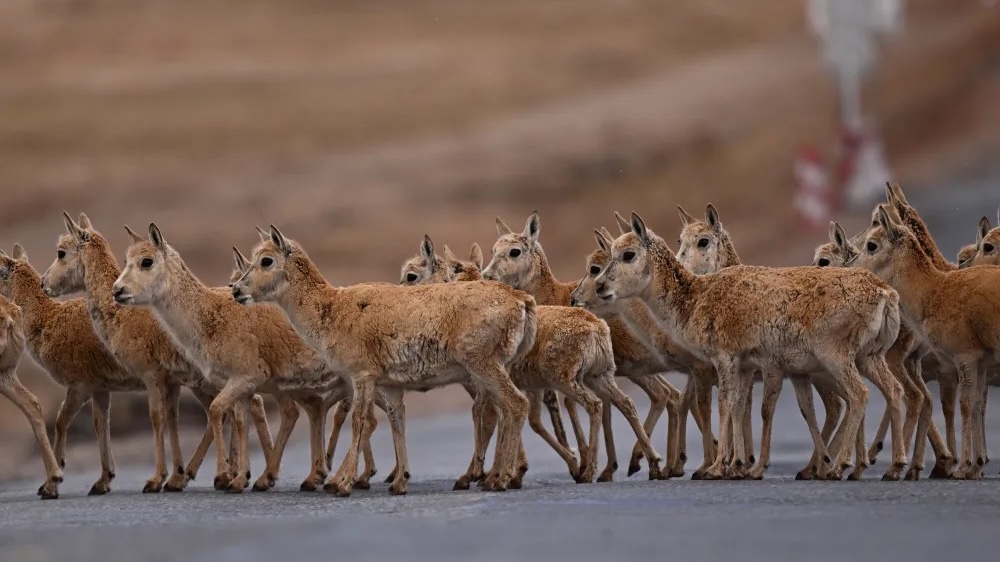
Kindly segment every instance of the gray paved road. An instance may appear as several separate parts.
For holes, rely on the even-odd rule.
[[[407,498],[389,497],[384,483],[346,499],[296,491],[307,470],[307,450],[300,441],[288,449],[278,490],[262,494],[224,495],[210,490],[211,467],[202,470],[202,479],[181,495],[143,495],[138,492],[150,467],[119,467],[114,493],[97,499],[84,496],[94,476],[71,469],[58,502],[40,502],[33,494],[35,482],[14,482],[0,486],[0,561],[170,560],[204,561],[328,559],[501,560],[603,560],[620,557],[718,560],[736,556],[743,560],[838,560],[860,558],[939,560],[950,556],[995,558],[1000,517],[1000,484],[997,462],[987,466],[990,479],[980,482],[879,482],[886,453],[861,483],[794,482],[791,477],[807,459],[811,445],[789,388],[779,400],[772,467],[765,482],[647,482],[645,470],[628,480],[621,469],[614,484],[571,484],[559,459],[538,438],[525,431],[531,467],[523,490],[496,494],[449,491],[453,478],[465,468],[472,447],[468,414],[410,421],[408,431],[413,478]],[[972,231],[978,215],[995,212],[995,195],[984,196],[983,184],[970,183],[969,191],[910,198],[928,215],[933,232],[940,234],[944,251],[952,252]],[[376,434],[374,445],[382,476],[389,470],[393,452],[384,423]],[[626,459],[632,443],[628,427],[616,417],[619,459]],[[1000,416],[988,415],[991,451],[1000,451]],[[691,459],[700,459],[699,441],[690,428]],[[662,422],[653,441],[662,454],[665,431]],[[881,412],[881,398],[873,391],[870,412]],[[870,414],[867,424],[870,436],[878,417]],[[255,475],[263,463],[259,456],[254,459]],[[988,412],[1000,411],[994,396]],[[957,220],[969,228],[954,228]]]

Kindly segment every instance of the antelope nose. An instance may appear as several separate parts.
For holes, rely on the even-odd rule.
[[[578,306],[578,303],[575,297],[571,297],[570,304],[571,307],[575,307]]]
[[[599,293],[604,293],[606,288],[606,284],[602,282],[598,282],[596,286],[596,291]]]
[[[239,298],[237,297],[241,296],[241,292],[240,288],[235,286],[231,284],[231,286],[230,284],[232,294],[235,298]]]

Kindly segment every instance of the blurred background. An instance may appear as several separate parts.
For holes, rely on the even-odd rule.
[[[40,271],[52,261],[63,212],[86,212],[121,254],[126,245],[123,223],[139,229],[154,221],[204,282],[224,284],[231,268],[231,245],[248,250],[257,238],[252,226],[274,223],[304,245],[334,284],[398,280],[399,265],[415,253],[424,232],[464,256],[473,241],[488,251],[495,238],[494,216],[519,227],[534,208],[542,215],[541,240],[558,277],[567,281],[581,276],[595,226],[615,227],[611,212],[636,210],[670,241],[679,228],[675,205],[699,215],[709,201],[716,205],[745,262],[772,265],[807,264],[830,219],[844,219],[849,231],[867,221],[867,209],[844,195],[863,159],[851,139],[862,133],[844,119],[843,76],[830,42],[832,19],[816,15],[832,3],[791,0],[403,0],[2,0],[0,12],[0,243],[5,250],[20,241]],[[879,5],[859,22],[873,48],[858,90],[873,159],[911,192],[949,189],[965,181],[985,186],[996,208],[1000,170],[1000,9],[988,0],[911,0]],[[145,397],[115,397],[112,440],[118,462],[151,460]],[[11,404],[0,400],[0,478],[38,474],[28,424]],[[466,407],[470,402],[461,390],[445,389],[406,398],[410,413],[417,415]],[[63,392],[25,356],[19,373],[41,400],[50,425]],[[68,458],[96,459],[90,415],[79,415]],[[187,401],[185,419],[191,429],[201,427],[203,415]],[[955,227],[971,239],[976,217]]]

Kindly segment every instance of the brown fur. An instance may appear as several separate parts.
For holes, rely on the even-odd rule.
[[[0,251],[0,292],[21,308],[23,327],[30,356],[59,384],[66,387],[66,396],[58,410],[53,441],[55,457],[63,467],[67,430],[72,420],[86,402],[90,400],[100,450],[102,473],[91,489],[90,494],[103,494],[110,491],[110,484],[115,475],[115,467],[110,448],[109,414],[111,392],[144,390],[143,381],[125,371],[105,348],[93,330],[84,299],[78,298],[65,301],[55,301],[42,292],[39,274],[28,262],[26,253],[16,244],[11,258]]]
[[[42,277],[42,287],[47,294],[55,297],[83,291],[94,330],[105,346],[128,372],[144,381],[149,397],[150,416],[153,428],[155,471],[144,487],[145,492],[181,491],[194,479],[211,443],[212,435],[208,426],[188,466],[184,466],[177,425],[180,385],[188,386],[207,411],[212,398],[217,392],[160,327],[149,310],[123,307],[114,304],[111,287],[121,273],[107,239],[94,229],[86,215],[81,214],[79,225],[64,213],[67,233],[58,239],[56,258]],[[253,410],[264,452],[271,450],[270,436],[261,398],[257,397]],[[166,473],[163,424],[169,433],[174,471],[165,483]],[[229,481],[235,475],[228,472],[216,475],[215,483]]]
[[[513,233],[500,218],[496,218],[498,238],[493,247],[493,256],[489,264],[483,271],[483,278],[495,279],[532,294],[540,305],[571,306],[572,292],[580,282],[564,283],[557,280],[549,267],[547,258],[539,241],[540,219],[536,210],[527,219],[524,230],[520,234]],[[638,442],[634,450],[641,448],[648,454],[652,447],[645,444],[649,442],[648,431],[640,426],[633,401],[621,400],[616,404],[635,431]],[[606,402],[603,424],[608,463],[599,480],[610,480],[617,465],[609,408]],[[650,464],[650,477],[656,479],[662,476],[659,467]],[[567,401],[566,408],[570,413],[575,429],[578,425],[574,409]],[[661,377],[662,383],[655,386],[644,385],[659,394],[667,383]],[[679,393],[674,389],[669,404],[673,409]],[[658,400],[651,395],[651,403],[657,404]],[[628,333],[626,331],[611,331],[615,334]],[[642,373],[643,377],[659,373]],[[676,414],[671,415],[676,422]]]
[[[743,264],[731,238],[722,223],[718,212],[714,205],[708,204],[703,221],[692,216],[678,205],[678,210],[682,225],[679,241],[678,261],[689,270],[696,274],[713,273],[722,269]],[[793,381],[796,398],[815,443],[814,454],[805,468],[798,472],[796,478],[805,479],[823,475],[827,471],[823,461],[828,455],[826,446],[836,427],[842,408],[837,385],[832,383],[826,373],[820,372],[799,381]],[[784,377],[779,371],[773,371],[766,376],[757,372],[763,379],[761,451],[759,462],[750,471],[751,478],[762,478],[770,463],[770,445],[774,413]],[[816,424],[816,414],[812,405],[810,382],[815,386],[822,400],[828,418],[821,431]],[[743,429],[747,449],[752,451],[751,426],[749,418],[749,403]],[[851,476],[859,479],[867,463],[861,463]]]
[[[573,305],[585,307],[605,319],[611,330],[616,364],[620,372],[641,374],[674,371],[688,374],[691,378],[683,397],[673,396],[677,403],[677,424],[671,423],[667,431],[675,433],[673,439],[668,438],[668,460],[677,455],[670,471],[675,475],[683,474],[683,465],[686,458],[686,425],[687,409],[691,409],[703,439],[704,462],[694,473],[697,480],[715,459],[715,443],[711,428],[711,387],[716,381],[711,365],[698,359],[676,344],[659,326],[646,305],[636,300],[626,301],[621,309],[610,306],[596,295],[594,281],[609,263],[607,248],[611,239],[610,233],[597,233],[598,248],[588,256],[588,273],[579,283],[573,294]],[[647,431],[651,432],[658,410],[652,406],[647,421]],[[634,382],[657,379],[662,377],[630,376]],[[633,450],[633,463],[637,463],[638,451]],[[676,446],[670,443],[676,439]],[[695,392],[699,387],[703,391]],[[634,469],[630,463],[630,472]]]
[[[539,306],[535,344],[529,354],[511,364],[510,375],[515,384],[529,395],[529,425],[567,464],[571,475],[579,482],[591,482],[595,476],[597,443],[602,406],[600,399],[586,386],[587,379],[613,376],[615,368],[608,325],[587,311],[555,306]],[[591,424],[589,438],[580,444],[581,460],[579,464],[565,443],[552,436],[541,423],[541,401],[537,390],[559,390],[585,406],[590,416]],[[479,396],[474,407],[474,420],[477,438],[473,463],[485,453],[485,448],[492,435],[496,412],[481,402]],[[456,282],[460,273],[474,281],[479,275],[479,266],[474,262],[462,262],[445,246],[444,264]],[[427,244],[426,239],[421,251],[429,254],[421,258],[425,269],[416,274],[427,284],[432,282],[432,272],[426,270],[427,265],[435,261],[427,258],[433,253],[433,246]],[[407,264],[413,264],[419,257],[410,260]]]
[[[877,227],[869,232],[862,255],[858,260],[858,265],[873,271],[896,288],[900,293],[904,318],[921,339],[931,344],[937,351],[954,360],[958,369],[963,428],[961,462],[955,473],[956,478],[980,478],[986,461],[985,434],[981,422],[987,368],[1000,367],[1000,330],[995,329],[1000,322],[1000,267],[982,266],[960,270],[941,270],[927,252],[926,239],[922,239],[908,227],[894,221],[884,209],[880,207]]]
[[[339,378],[327,389],[318,391],[312,389],[289,391],[278,394],[279,401],[282,401],[282,422],[274,447],[274,456],[268,459],[269,469],[254,485],[254,490],[267,489],[274,487],[283,453],[299,415],[296,404],[304,409],[309,417],[311,454],[313,471],[300,486],[300,491],[314,491],[323,484],[332,466],[332,461],[343,424],[353,404],[353,391],[343,373],[337,373]],[[374,403],[390,417],[390,427],[400,428],[405,410],[402,393],[397,389],[377,388]],[[394,494],[405,494],[410,471],[405,459],[397,457],[397,464],[386,480]],[[366,439],[361,445],[366,467],[354,488],[370,489],[370,478],[377,473],[370,441]],[[235,264],[229,280],[230,284],[235,283],[250,268],[250,263],[238,249],[233,247]],[[334,423],[324,455],[323,438],[325,423],[329,411],[334,405],[338,406],[334,416]],[[377,424],[376,418],[370,412],[368,420],[373,430]],[[303,353],[303,345],[287,350],[293,354]],[[231,295],[231,289],[227,287],[216,289],[227,295]],[[275,314],[285,319],[283,311],[272,305],[276,310]],[[286,330],[294,330],[285,320]],[[310,348],[304,352],[309,355],[315,352]],[[288,362],[295,362],[295,358],[289,358]]]
[[[0,392],[15,404],[23,413],[31,426],[37,443],[42,454],[42,459],[47,477],[37,492],[42,499],[58,499],[58,486],[63,480],[62,471],[56,458],[46,431],[43,415],[39,401],[19,380],[16,371],[26,343],[22,325],[22,313],[19,307],[4,297],[0,296]]]
[[[255,391],[284,395],[319,396],[336,388],[340,377],[328,367],[323,359],[302,342],[277,308],[272,306],[246,308],[234,302],[228,290],[207,287],[188,269],[178,253],[165,242],[155,225],[151,225],[149,242],[134,235],[126,255],[126,266],[113,286],[113,295],[118,304],[150,306],[163,329],[208,378],[212,384],[222,389],[211,404],[209,417],[216,442],[217,464],[221,472],[223,466],[222,425],[224,414],[234,407],[244,408]],[[245,428],[238,415],[233,417],[237,427],[239,470],[225,489],[240,493],[248,484],[248,454]],[[314,441],[313,453],[316,466],[317,448]],[[366,410],[361,415],[369,418],[372,413]],[[279,454],[269,455],[272,462]]]
[[[932,412],[932,398],[924,378],[938,378],[941,389],[941,400],[947,428],[953,441],[953,414],[954,394],[950,392],[956,381],[953,369],[944,369],[934,354],[927,353],[913,332],[904,323],[900,327],[898,338],[887,355],[892,372],[902,384],[907,401],[906,416],[903,433],[908,447],[911,441],[912,431],[919,425],[927,427],[935,454],[936,462],[931,474],[933,478],[949,476],[955,463],[952,445],[945,442],[931,418]],[[844,267],[854,263],[860,253],[857,245],[863,245],[867,230],[849,239],[838,223],[831,223],[829,234],[831,241],[817,248],[814,257],[814,265],[821,267]],[[890,422],[890,412],[886,408],[868,456],[873,460],[881,450]],[[907,479],[918,479],[923,466],[924,442],[922,438],[914,447],[910,470],[906,474]]]
[[[737,266],[699,277],[681,266],[665,242],[646,228],[642,220],[633,212],[631,223],[634,230],[616,239],[611,249],[612,261],[596,281],[597,296],[610,300],[641,297],[650,307],[667,330],[676,340],[702,359],[711,361],[719,376],[721,427],[742,416],[751,381],[739,367],[743,362],[764,370],[778,370],[790,374],[809,374],[825,369],[837,378],[849,394],[847,418],[834,438],[836,459],[849,455],[849,447],[839,446],[858,433],[868,395],[860,376],[859,369],[876,383],[893,405],[895,421],[899,422],[901,390],[889,371],[883,356],[898,334],[898,296],[890,287],[873,276],[849,270],[822,270],[814,268],[773,268]],[[737,438],[742,428],[734,424],[732,474],[738,477],[744,472],[746,460],[741,439]],[[901,438],[894,440],[893,463],[885,478],[897,478],[906,461]],[[722,477],[725,466],[722,452],[728,448],[728,432],[722,430],[716,462],[709,471],[711,477]],[[899,437],[900,423],[893,423],[894,436]],[[867,452],[858,450],[860,463]]]
[[[332,363],[350,373],[355,385],[356,403],[351,447],[332,484],[341,495],[349,494],[357,466],[357,451],[365,426],[364,412],[370,407],[376,383],[406,388],[442,385],[470,379],[498,405],[502,419],[494,471],[486,478],[486,489],[506,489],[514,476],[521,431],[527,412],[527,401],[508,376],[507,367],[533,347],[536,328],[536,310],[534,298],[501,284],[489,282],[426,285],[415,287],[375,283],[339,288],[329,285],[297,242],[288,240],[272,225],[271,240],[261,242],[254,250],[252,264],[246,275],[233,285],[233,296],[241,302],[270,301],[281,305],[297,332]]]

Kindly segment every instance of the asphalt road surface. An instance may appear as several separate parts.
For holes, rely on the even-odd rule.
[[[91,498],[85,495],[96,474],[71,465],[58,501],[42,502],[33,494],[38,482],[12,482],[0,486],[0,561],[233,561],[317,559],[432,560],[573,560],[644,559],[711,560],[738,559],[742,561],[878,559],[939,560],[954,557],[992,559],[1000,541],[991,534],[1000,530],[1000,462],[990,463],[984,482],[880,482],[889,455],[885,450],[862,482],[796,482],[791,477],[807,461],[812,446],[789,387],[785,389],[777,409],[772,466],[763,482],[647,481],[645,470],[628,479],[623,472],[634,438],[621,416],[615,418],[620,469],[614,483],[577,485],[570,480],[560,459],[536,436],[524,429],[530,465],[523,490],[501,493],[451,492],[452,482],[467,466],[472,445],[468,413],[410,420],[407,429],[412,477],[407,497],[390,497],[379,476],[370,491],[356,491],[350,499],[297,491],[308,470],[308,450],[300,439],[287,450],[278,489],[266,493],[222,494],[211,489],[212,463],[203,467],[200,479],[182,494],[139,494],[149,466],[119,466],[111,495]],[[971,181],[961,190],[910,197],[929,220],[945,251],[951,253],[970,236],[980,214],[995,214],[997,193],[987,183]],[[372,442],[382,477],[391,469],[392,451],[387,425],[382,423]],[[1000,459],[1000,406],[993,396],[987,415],[990,450]],[[868,435],[872,436],[884,402],[873,390],[867,423]],[[701,459],[700,442],[690,423],[688,476]],[[665,424],[663,419],[653,437],[657,450],[664,454]],[[255,478],[264,464],[258,454],[251,463]],[[636,397],[642,413],[647,401]]]

